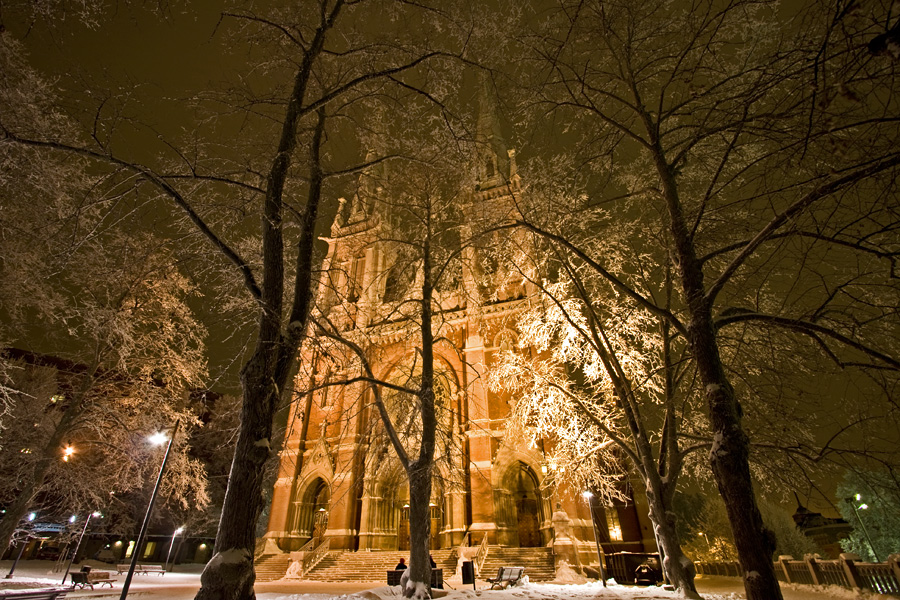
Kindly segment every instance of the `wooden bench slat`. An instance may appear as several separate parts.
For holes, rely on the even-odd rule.
[[[497,577],[493,578],[488,578],[485,580],[491,584],[491,590],[496,586],[502,588],[514,585],[522,578],[525,568],[523,567],[513,567],[505,566],[499,568]]]

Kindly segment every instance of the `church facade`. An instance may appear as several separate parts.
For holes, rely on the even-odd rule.
[[[596,556],[595,533],[606,552],[650,552],[656,550],[643,492],[623,481],[626,500],[604,508],[578,491],[548,485],[547,441],[535,444],[511,439],[506,435],[512,397],[489,387],[486,377],[499,352],[515,338],[515,321],[533,291],[520,284],[491,295],[490,301],[473,300],[478,294],[451,290],[438,296],[441,318],[439,341],[434,344],[436,389],[440,433],[431,498],[431,548],[437,549],[482,543],[513,547],[543,547],[553,542],[552,514],[562,508],[572,521],[572,531],[586,557]],[[366,382],[330,386],[322,383],[332,376],[352,380],[354,374],[346,371],[350,359],[309,347],[301,362],[312,367],[298,376],[294,389],[308,391],[295,395],[280,460],[280,472],[274,489],[265,546],[272,551],[291,552],[312,547],[327,539],[332,550],[365,551],[409,549],[408,486],[405,472],[379,430],[379,415],[373,405]],[[372,360],[373,371],[386,382],[415,378],[416,353],[407,339],[408,323],[384,318],[403,300],[397,290],[407,264],[381,234],[388,216],[371,198],[379,193],[377,184],[363,177],[352,201],[343,202],[330,232],[319,299],[320,306],[331,306],[328,317],[346,330],[364,332],[377,348]],[[506,205],[521,186],[513,150],[507,149],[494,119],[483,111],[478,127],[485,149],[480,156],[476,181],[464,205],[481,209]],[[462,268],[460,290],[472,288],[478,266]],[[405,422],[401,403],[392,408],[389,392],[385,399],[397,422]],[[465,264],[480,264],[472,255]]]

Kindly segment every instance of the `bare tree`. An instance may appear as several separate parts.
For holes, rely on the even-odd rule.
[[[328,369],[320,368],[319,373],[334,373],[320,385],[345,386],[362,383],[361,396],[344,408],[346,417],[367,415],[365,459],[372,469],[377,467],[391,448],[405,471],[409,486],[410,568],[404,596],[418,598],[429,598],[432,482],[438,474],[436,460],[446,461],[449,472],[460,467],[451,461],[459,459],[462,389],[446,360],[459,363],[461,342],[451,323],[466,309],[466,291],[463,281],[463,257],[468,240],[463,232],[462,206],[466,203],[466,190],[474,187],[466,176],[468,156],[448,132],[425,127],[427,112],[412,118],[402,146],[416,149],[415,160],[403,159],[403,166],[380,168],[363,177],[357,193],[338,215],[332,237],[347,237],[339,257],[331,252],[313,332],[320,354],[335,363]],[[365,271],[360,266],[361,256],[367,256]],[[404,147],[396,154],[410,156]]]
[[[671,303],[645,294],[615,262],[572,243],[532,208],[519,223],[558,244],[609,281],[622,298],[668,322],[674,335],[686,340],[705,392],[714,442],[709,458],[732,525],[749,599],[781,597],[770,558],[775,545],[756,508],[750,471],[748,438],[742,422],[742,405],[726,368],[724,339],[739,325],[774,328],[813,340],[824,354],[842,365],[878,370],[898,368],[895,344],[882,333],[896,328],[896,286],[890,278],[896,248],[891,236],[898,222],[892,210],[897,166],[894,80],[890,65],[877,65],[863,47],[847,44],[842,53],[833,53],[815,24],[781,26],[775,8],[755,3],[702,2],[686,9],[663,3],[644,4],[563,2],[534,20],[533,35],[522,40],[530,52],[528,66],[537,65],[535,115],[584,134],[574,138],[584,151],[580,174],[606,185],[580,203],[595,207],[608,198],[609,211],[642,212],[667,231],[663,241],[679,285]],[[872,6],[851,27],[858,38],[878,28],[886,7]]]
[[[264,466],[272,455],[273,419],[288,386],[298,347],[306,329],[314,277],[316,228],[328,180],[353,172],[358,165],[338,158],[364,125],[372,104],[396,89],[412,95],[431,87],[433,93],[442,93],[439,61],[460,52],[459,37],[445,6],[376,0],[362,2],[326,1],[275,9],[253,4],[222,14],[225,42],[245,53],[237,68],[246,67],[234,86],[219,93],[198,91],[196,99],[208,118],[189,128],[195,138],[179,148],[174,142],[153,165],[119,152],[117,124],[123,124],[124,107],[114,107],[114,96],[97,108],[90,144],[19,132],[14,125],[3,122],[5,142],[72,153],[116,170],[116,184],[137,180],[139,189],[152,189],[183,215],[182,231],[200,232],[231,265],[256,316],[256,345],[241,372],[243,399],[241,424],[216,542],[217,552],[205,569],[198,598],[251,598],[256,522],[263,506]],[[241,116],[235,132],[233,113]],[[259,233],[252,240],[242,232]]]
[[[683,553],[675,521],[674,498],[688,456],[710,446],[709,437],[694,417],[699,411],[698,394],[692,388],[693,370],[682,341],[672,335],[669,323],[630,304],[617,302],[607,281],[578,259],[555,253],[546,246],[530,257],[535,264],[517,270],[537,292],[530,307],[517,322],[518,349],[503,352],[501,362],[489,375],[494,385],[515,392],[513,427],[533,439],[550,441],[553,483],[569,483],[576,489],[593,490],[610,500],[620,494],[622,478],[634,472],[645,486],[655,538],[664,558],[663,567],[670,582],[687,597],[697,597],[692,563]],[[671,296],[671,274],[638,251],[625,259],[629,245],[612,230],[600,238],[592,235],[582,240],[596,255],[617,256],[629,271],[640,273],[635,279],[647,295]],[[588,215],[581,211],[576,217],[584,231],[596,230],[597,224],[587,224]],[[618,232],[629,231],[618,223]],[[570,228],[570,239],[577,239]]]
[[[27,328],[34,343],[40,334],[51,339],[54,358],[9,350],[2,356],[12,373],[8,387],[15,390],[10,427],[3,436],[0,463],[5,474],[2,491],[8,509],[0,526],[0,543],[7,545],[19,521],[39,504],[52,514],[74,509],[91,511],[109,506],[111,494],[141,487],[158,466],[144,437],[179,418],[187,419],[187,389],[199,384],[204,374],[202,328],[193,318],[185,303],[192,290],[189,281],[170,265],[171,255],[154,246],[148,236],[136,236],[116,244],[107,237],[82,243],[78,251],[66,256],[68,264],[61,274],[42,283],[51,291],[41,298],[29,297],[27,302],[38,301],[27,310],[44,315],[41,328],[32,322]],[[167,479],[164,495],[201,508],[208,502],[202,466],[184,456],[183,438],[178,441],[177,467]],[[41,299],[51,300],[48,306],[40,306]]]

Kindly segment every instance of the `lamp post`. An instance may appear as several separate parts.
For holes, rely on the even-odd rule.
[[[705,540],[707,547],[708,550],[711,554],[712,550],[711,545],[708,537],[706,533],[702,531],[701,531],[699,532],[698,532]]]
[[[593,506],[591,500],[594,494],[590,491],[586,491],[582,494],[588,505],[590,511],[599,563],[600,575],[604,587],[607,587],[606,576],[604,564],[604,555],[599,540],[599,536]]]
[[[80,535],[73,554],[67,565],[63,575],[61,584],[64,585],[72,564],[80,548],[81,543],[86,532],[88,526],[92,517],[98,517],[102,515],[99,511],[95,511],[87,516],[84,526]],[[71,518],[69,522],[74,522],[76,518],[73,514],[72,520]]]
[[[165,570],[169,572],[169,560],[171,556],[175,541],[176,536],[184,531],[184,527],[178,527],[173,533],[169,549],[167,555],[165,566]],[[172,569],[174,569],[174,561],[173,559]]]
[[[26,537],[9,572],[5,577],[7,579],[11,579],[18,563],[22,555],[30,537],[30,534],[26,536]],[[36,513],[32,512],[27,516],[29,523],[33,522],[36,517]]]
[[[160,486],[171,449],[180,424],[180,418],[173,427],[159,471],[158,477],[148,505],[145,517],[134,548],[128,572],[125,579],[120,597],[120,600],[126,600],[127,596],[134,573],[141,549],[142,544],[145,537],[152,511]],[[155,443],[161,443],[165,438],[165,434],[159,433],[151,437],[151,441]]]
[[[875,549],[864,523],[861,519],[858,509],[867,509],[868,505],[864,503],[857,506],[857,504],[861,499],[861,495],[856,493],[855,497],[847,498],[845,499],[853,508],[856,517],[863,531],[865,537],[871,550],[876,562],[880,563],[881,562]]]

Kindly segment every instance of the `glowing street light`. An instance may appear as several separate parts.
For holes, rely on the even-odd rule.
[[[133,551],[129,568],[119,600],[126,600],[127,596],[149,523],[153,508],[160,486],[173,443],[180,424],[180,418],[176,422],[171,432],[163,459],[161,463],[157,480],[147,508],[146,514],[137,540]],[[160,445],[166,441],[167,437],[164,432],[158,432],[148,439],[156,445]]]
[[[175,541],[176,536],[184,531],[184,527],[178,527],[173,533],[172,538],[168,552],[165,565],[165,570],[171,572],[169,568],[169,559],[171,556]],[[174,568],[174,559],[172,562],[172,571]]]
[[[22,545],[16,558],[9,572],[5,577],[7,579],[11,579],[18,563],[20,559],[27,544],[30,534],[26,538]],[[37,516],[35,512],[30,512],[27,518],[29,523],[34,521]]]
[[[60,582],[64,585],[72,564],[76,556],[81,544],[89,523],[92,517],[98,517],[102,516],[99,511],[95,511],[87,516],[84,526],[80,535],[73,554],[68,563],[63,575],[62,582]],[[69,520],[70,523],[74,523],[77,519],[77,515],[72,515]]]
[[[881,562],[878,556],[864,523],[860,518],[859,509],[863,510],[868,509],[868,505],[864,503],[858,504],[861,500],[861,496],[858,492],[854,497],[845,499],[853,508],[856,517],[863,531],[865,537],[871,550],[876,562]]]
[[[71,445],[67,445],[63,450],[63,454],[62,461],[68,462],[71,457],[75,452],[75,448]]]

